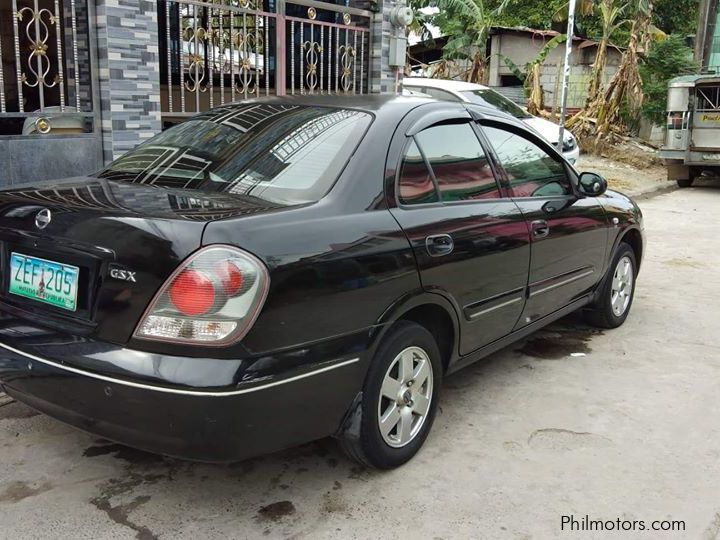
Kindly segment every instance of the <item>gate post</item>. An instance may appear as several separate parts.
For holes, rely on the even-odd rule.
[[[96,0],[96,21],[98,52],[98,74],[102,115],[101,124],[103,144],[103,157],[106,164],[161,131],[161,118],[157,2],[148,0],[138,0],[132,8],[114,0]]]
[[[277,96],[282,96],[286,95],[286,50],[287,52],[286,37],[285,0],[276,0],[276,12],[277,16],[275,20],[276,27],[275,38],[275,60],[276,76],[275,87]]]
[[[395,93],[396,79],[396,70],[389,65],[389,44],[393,29],[390,19],[390,14],[395,2],[391,0],[380,0],[376,3],[372,0],[359,0],[354,4],[363,9],[371,9],[377,5],[370,29],[371,40],[370,47],[371,53],[369,67],[370,77],[368,83],[369,93]],[[398,75],[400,84],[403,76],[401,71]]]

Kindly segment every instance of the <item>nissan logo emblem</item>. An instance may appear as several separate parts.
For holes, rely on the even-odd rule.
[[[38,229],[44,229],[48,226],[51,221],[52,217],[51,211],[47,209],[43,209],[36,214],[35,220],[35,224]]]

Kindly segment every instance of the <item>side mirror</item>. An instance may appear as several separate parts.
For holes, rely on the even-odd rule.
[[[608,190],[608,184],[605,178],[598,174],[590,172],[582,172],[579,177],[579,189],[582,194],[591,197],[597,197],[602,195]]]

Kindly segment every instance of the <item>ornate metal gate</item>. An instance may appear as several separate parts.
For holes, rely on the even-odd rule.
[[[371,11],[314,0],[160,0],[159,11],[163,119],[171,122],[224,103],[261,96],[311,93],[334,94],[367,93]]]
[[[5,120],[16,117],[24,127],[16,133],[12,133],[11,123],[0,134],[26,134],[34,129],[40,133],[46,133],[54,127],[46,118],[50,113],[63,132],[92,131],[92,124],[83,126],[83,122],[92,121],[93,103],[89,51],[89,18],[87,0],[6,0],[6,4],[0,8],[1,23],[0,28],[0,112]],[[36,125],[29,127],[27,120],[37,118]]]
[[[97,170],[102,164],[102,148],[99,115],[99,93],[96,48],[90,45],[96,43],[94,0],[2,0],[0,6],[0,186],[72,175]]]

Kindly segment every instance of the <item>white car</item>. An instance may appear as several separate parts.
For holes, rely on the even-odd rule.
[[[434,98],[449,101],[460,101],[492,106],[501,110],[519,119],[532,128],[556,148],[559,134],[559,126],[545,119],[533,116],[504,96],[486,86],[459,81],[413,77],[406,77],[403,81],[404,88],[416,92],[420,92]],[[564,137],[563,154],[570,163],[575,165],[579,158],[580,151],[575,137],[568,131]]]

